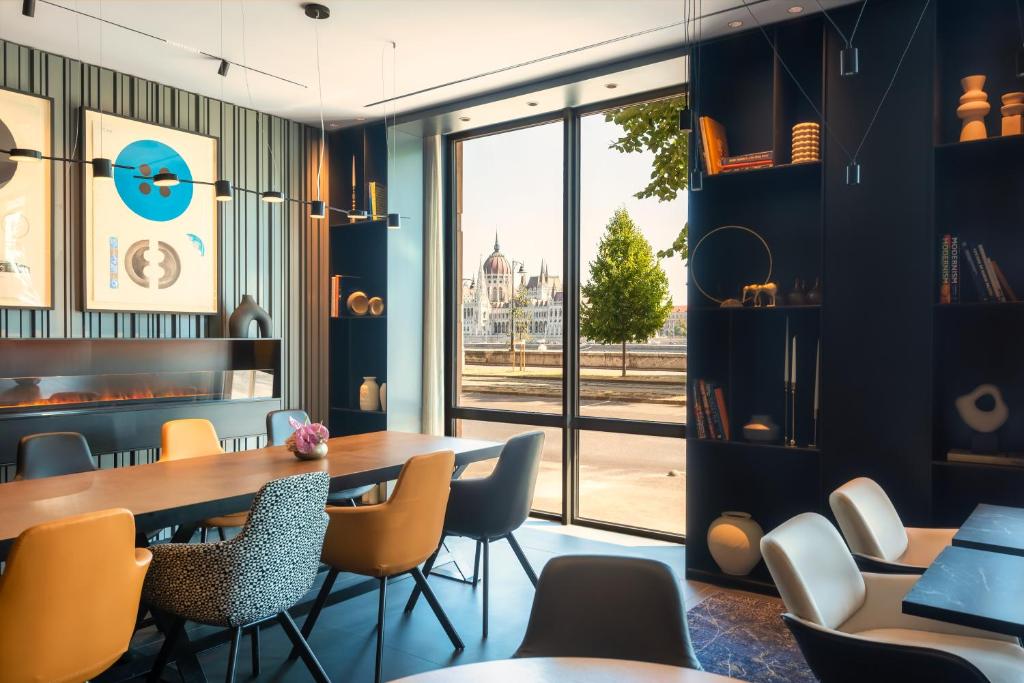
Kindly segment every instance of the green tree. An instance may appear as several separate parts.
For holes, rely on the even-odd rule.
[[[686,96],[672,98],[631,105],[606,112],[604,120],[618,124],[624,133],[609,146],[622,153],[651,152],[654,156],[649,184],[633,195],[640,199],[655,197],[660,201],[673,201],[688,185],[688,135],[679,131],[678,112],[686,106]],[[671,246],[657,252],[660,258],[669,258],[677,255],[685,262],[688,257],[687,237],[689,224],[684,224]]]
[[[619,208],[606,225],[606,231],[599,245],[596,259],[589,264],[590,278],[581,289],[580,331],[582,336],[599,343],[620,343],[622,350],[622,376],[626,376],[626,342],[645,342],[657,333],[665,323],[672,306],[667,277],[654,255],[652,247],[638,229],[625,208]]]
[[[524,343],[528,340],[529,326],[528,313],[527,309],[530,303],[528,291],[526,285],[520,285],[510,301],[510,349],[513,362],[512,364],[515,368],[515,346],[517,338],[520,343]]]

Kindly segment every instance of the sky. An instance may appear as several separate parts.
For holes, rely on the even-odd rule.
[[[522,261],[529,276],[538,273],[542,259],[547,261],[549,274],[562,276],[562,123],[558,122],[464,141],[463,146],[463,201],[464,277],[475,276],[480,258],[486,259],[492,251],[497,229],[503,254],[511,260]],[[624,205],[655,251],[669,247],[687,218],[685,192],[672,202],[660,202],[656,199],[637,200],[632,194],[644,188],[649,180],[653,155],[647,152],[624,154],[609,148],[609,144],[621,134],[621,127],[606,121],[601,113],[583,117],[581,137],[581,281],[587,282],[590,262],[594,259],[607,222],[616,209]],[[674,305],[686,304],[685,272],[680,258],[662,259]]]

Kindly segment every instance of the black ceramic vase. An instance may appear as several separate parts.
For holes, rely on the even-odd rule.
[[[251,323],[256,320],[259,338],[272,338],[272,321],[268,313],[258,305],[251,295],[245,294],[239,304],[228,320],[229,334],[230,338],[248,338]]]

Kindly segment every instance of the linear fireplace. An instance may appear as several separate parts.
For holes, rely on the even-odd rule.
[[[46,431],[76,431],[85,434],[95,454],[158,447],[162,422],[185,417],[210,418],[222,439],[263,434],[266,413],[281,406],[281,340],[272,339],[4,339],[0,341],[0,465],[15,462],[17,441],[24,435]]]

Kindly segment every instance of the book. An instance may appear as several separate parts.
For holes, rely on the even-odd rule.
[[[960,244],[958,235],[952,235],[950,246],[950,298],[952,303],[960,303]]]
[[[706,384],[707,400],[710,407],[710,412],[712,416],[715,435],[717,440],[723,440],[727,438],[725,433],[723,420],[719,410],[717,402],[715,398],[715,392],[717,385],[713,384]]]
[[[768,168],[774,166],[774,162],[770,161],[757,162],[739,163],[728,165],[721,165],[720,172],[724,173],[739,170],[747,170],[757,168]]]
[[[715,385],[714,390],[715,401],[717,406],[723,433],[726,440],[731,440],[731,433],[727,409],[725,401],[724,391],[721,386]]]
[[[710,401],[706,381],[700,380],[700,388],[701,398],[703,402],[703,407],[706,419],[708,438],[715,439],[720,438],[714,418]]]
[[[757,161],[774,161],[774,153],[771,149],[766,151],[749,153],[740,155],[726,156],[722,156],[721,163],[723,166],[727,166],[740,163],[747,163]]]
[[[940,240],[940,281],[939,304],[947,304],[951,303],[950,292],[950,273],[949,269],[950,263],[950,250],[951,236],[945,233]]]
[[[1014,291],[1010,285],[1004,273],[996,261],[992,260],[991,264],[1001,288],[1008,301],[1014,302],[1019,301]]]
[[[696,383],[691,387],[694,402],[693,404],[693,408],[696,424],[697,436],[702,439],[706,438],[706,432],[704,423],[704,419],[702,407],[702,403],[699,399],[698,394],[698,386]]]
[[[723,125],[710,117],[700,116],[700,123],[701,132],[707,170],[710,176],[720,173],[722,157],[728,157],[728,147],[725,129]]]
[[[988,301],[989,297],[970,246],[966,241],[961,244],[961,248],[964,256],[964,260],[967,264],[967,269],[976,294],[978,301]]]
[[[972,247],[972,255],[974,260],[977,265],[986,293],[986,302],[995,299],[994,290],[990,281],[987,269],[977,244]]]
[[[985,266],[989,283],[994,295],[994,299],[999,302],[1005,302],[1006,298],[999,283],[983,244],[979,244],[977,248],[982,262]]]

